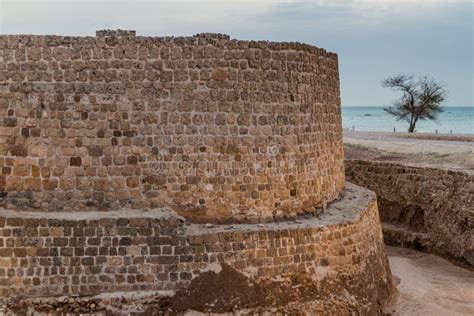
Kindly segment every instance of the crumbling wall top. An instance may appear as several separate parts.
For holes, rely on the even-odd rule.
[[[132,36],[136,36],[136,31],[134,30],[120,30],[122,29],[112,30],[105,29],[103,30],[97,30],[96,33],[96,37],[117,37]]]
[[[105,29],[101,30],[97,30],[96,33],[96,37],[123,37],[136,36],[136,31],[134,30],[124,30],[120,29],[112,30],[108,29]],[[200,38],[219,39],[230,40],[230,36],[225,34],[217,33],[211,33],[205,32],[207,33],[198,33],[192,36],[195,38]]]
[[[195,37],[200,38],[204,38],[221,39],[230,40],[230,36],[225,34],[217,33],[199,33],[192,36]]]

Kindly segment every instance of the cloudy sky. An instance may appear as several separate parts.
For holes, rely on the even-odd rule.
[[[446,83],[449,93],[448,105],[473,106],[473,22],[474,6],[473,1],[447,0],[443,1],[419,0],[406,1],[380,0],[342,0],[290,1],[267,0],[239,1],[235,0],[157,1],[147,0],[112,1],[104,0],[88,1],[0,0],[0,34],[35,34],[94,35],[96,29],[135,29],[138,35],[154,36],[171,35],[191,35],[202,32],[212,32],[225,33],[235,38],[280,41],[296,41],[305,42],[338,53],[340,65],[342,105],[387,105],[396,95],[380,87],[380,81],[387,76],[399,73],[431,76]]]

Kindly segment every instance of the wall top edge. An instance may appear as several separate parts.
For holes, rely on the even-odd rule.
[[[198,33],[191,36],[137,36],[136,30],[124,30],[118,29],[116,30],[97,30],[95,36],[69,36],[44,34],[40,35],[32,34],[0,34],[0,47],[4,47],[4,42],[9,41],[14,41],[25,46],[35,46],[37,42],[43,42],[47,46],[61,46],[79,42],[104,41],[110,43],[129,42],[144,43],[165,43],[172,42],[176,44],[200,45],[211,44],[221,46],[227,43],[237,44],[246,48],[258,48],[285,49],[289,49],[305,51],[318,51],[327,54],[328,57],[337,59],[337,54],[316,46],[299,42],[279,42],[263,40],[241,40],[232,38],[228,35],[219,33]]]

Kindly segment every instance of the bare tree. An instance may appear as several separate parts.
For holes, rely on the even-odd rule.
[[[425,76],[415,80],[413,76],[401,75],[390,77],[382,81],[382,87],[387,87],[403,93],[402,97],[393,103],[393,105],[383,109],[388,113],[396,117],[397,121],[407,121],[409,124],[408,132],[413,133],[415,129],[418,120],[436,120],[438,114],[444,111],[440,104],[447,99],[447,92],[444,86],[433,79]]]

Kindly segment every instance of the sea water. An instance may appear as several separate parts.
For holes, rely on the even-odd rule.
[[[405,121],[397,121],[395,117],[390,115],[384,111],[384,107],[380,106],[342,106],[342,122],[343,128],[358,131],[388,131],[393,132],[394,128],[399,132],[407,132],[409,124]],[[453,106],[449,107],[444,107],[444,112],[440,113],[436,121],[424,120],[419,120],[416,125],[416,132],[434,133],[438,130],[438,133],[469,134],[474,134],[474,107],[464,106]]]

